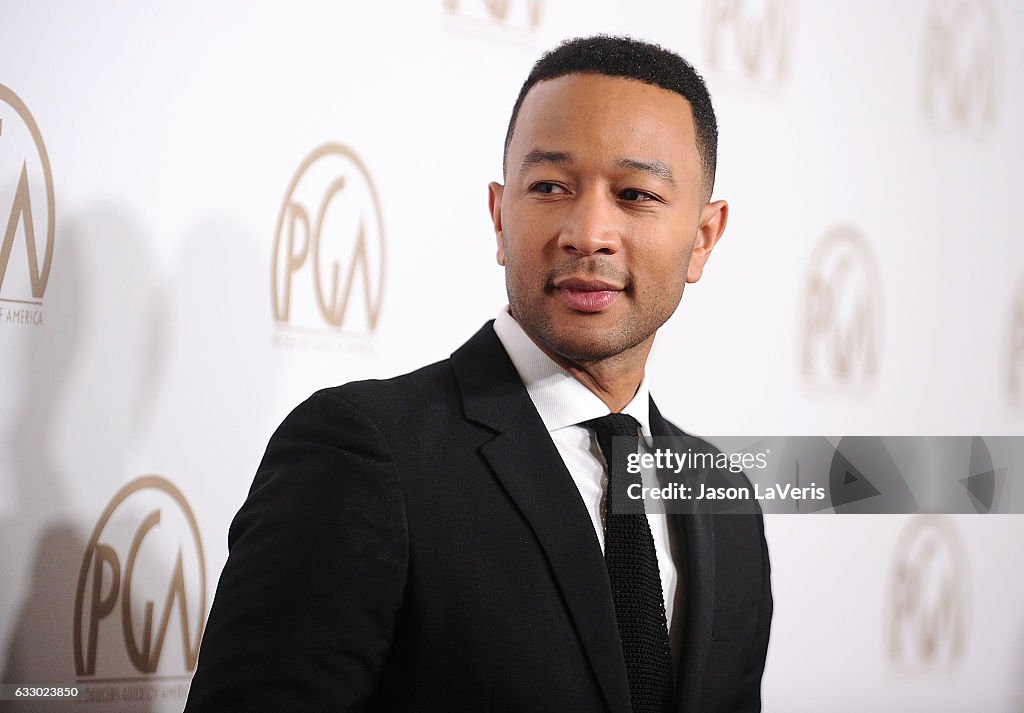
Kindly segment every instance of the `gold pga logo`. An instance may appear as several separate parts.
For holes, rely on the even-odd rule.
[[[965,649],[967,622],[967,560],[964,548],[951,519],[934,514],[914,517],[897,542],[890,583],[888,627],[888,653],[891,661],[902,668],[929,669],[948,667],[959,660]]]
[[[996,13],[988,0],[933,0],[926,18],[922,47],[921,105],[925,120],[938,128],[971,129],[984,129],[994,124],[997,116],[1001,68],[1001,46]]]
[[[290,182],[278,216],[274,238],[271,282],[273,315],[278,325],[310,329],[372,333],[378,324],[385,273],[385,248],[382,212],[376,191],[364,164],[352,150],[339,144],[324,144],[313,150],[301,163]]]
[[[788,0],[706,0],[704,4],[706,61],[710,67],[723,72],[742,75],[756,80],[781,80],[787,75],[792,31],[792,9]]]
[[[848,386],[865,386],[873,380],[877,372],[882,317],[880,272],[867,242],[857,230],[849,226],[839,226],[825,235],[812,254],[806,283],[802,329],[801,369],[807,382],[815,385]]]
[[[40,324],[42,319],[41,306],[49,277],[53,251],[55,230],[53,179],[48,154],[37,124],[27,107],[15,93],[4,85],[0,85],[0,227],[3,231],[0,246],[0,321]]]
[[[1009,339],[1009,346],[1007,380],[1007,390],[1011,402],[1019,404],[1024,402],[1024,276],[1019,280],[1010,310]]]
[[[514,27],[526,30],[535,30],[539,27],[544,7],[544,0],[442,0],[444,8],[449,14],[464,19],[488,22],[511,28]]]
[[[74,645],[75,667],[80,682],[98,674],[119,680],[138,678],[158,672],[186,676],[195,671],[206,615],[206,576],[204,551],[195,516],[181,492],[169,480],[151,474],[131,481],[118,491],[102,513],[86,547],[78,580],[74,611]],[[161,657],[169,643],[181,656]]]

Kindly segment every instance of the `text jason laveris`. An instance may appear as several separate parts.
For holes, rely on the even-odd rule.
[[[721,501],[740,500],[824,500],[826,496],[824,487],[813,484],[800,488],[790,484],[775,484],[766,488],[754,483],[752,487],[741,486],[729,487],[709,487],[702,483],[691,486],[673,483],[660,487],[645,487],[635,482],[626,489],[628,497],[635,500],[643,499],[662,500],[717,500]]]

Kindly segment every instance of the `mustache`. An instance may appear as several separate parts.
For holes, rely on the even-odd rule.
[[[602,280],[617,284],[622,284],[627,291],[632,287],[632,279],[628,271],[621,266],[602,256],[590,256],[576,257],[566,256],[556,262],[547,275],[546,283],[548,288],[552,288],[557,280],[572,277],[582,277]]]

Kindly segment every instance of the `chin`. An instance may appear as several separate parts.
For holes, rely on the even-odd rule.
[[[588,362],[601,361],[618,355],[640,344],[644,339],[637,339],[619,329],[605,330],[584,329],[576,334],[562,332],[552,335],[546,342],[551,350],[566,359],[577,362]]]

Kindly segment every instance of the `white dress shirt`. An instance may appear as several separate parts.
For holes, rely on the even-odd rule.
[[[593,432],[579,423],[610,414],[609,408],[600,398],[556,363],[539,348],[510,314],[507,305],[495,318],[494,329],[514,365],[574,482],[590,515],[596,536],[604,551],[604,514],[607,473],[604,459]],[[647,514],[656,551],[672,647],[675,653],[680,627],[674,625],[673,616],[678,580],[676,563],[673,559],[668,518],[663,514]],[[621,411],[641,423],[641,447],[651,448],[649,393],[645,375],[634,397]]]

